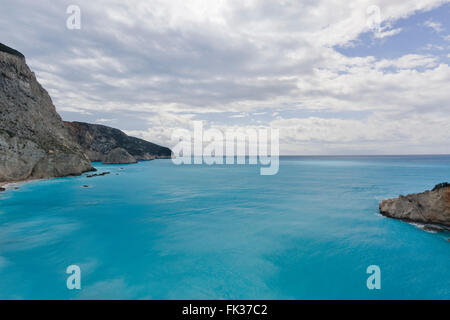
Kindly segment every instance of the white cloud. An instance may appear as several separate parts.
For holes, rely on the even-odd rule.
[[[403,119],[418,121],[422,116],[425,128],[431,128],[434,120],[450,122],[450,94],[447,89],[450,78],[450,68],[435,56],[406,53],[394,59],[378,59],[374,57],[347,57],[336,51],[333,46],[350,46],[361,34],[369,32],[367,8],[373,5],[380,7],[380,28],[373,35],[380,39],[399,34],[402,29],[390,27],[398,20],[422,11],[430,10],[448,1],[434,0],[369,0],[332,2],[328,1],[273,1],[195,0],[183,1],[155,0],[151,1],[81,0],[77,3],[82,11],[82,29],[72,33],[64,27],[65,8],[52,1],[3,0],[0,15],[0,35],[4,42],[24,52],[42,84],[49,92],[59,110],[91,115],[93,121],[112,124],[111,119],[119,119],[114,125],[124,129],[120,115],[135,116],[137,121],[146,122],[147,130],[128,128],[127,133],[168,145],[173,128],[188,128],[192,119],[203,119],[211,125],[228,126],[238,117],[252,125],[252,115],[258,115],[262,125],[284,126],[285,152],[294,153],[308,149],[312,152],[365,151],[382,152],[387,145],[394,150],[427,150],[433,145],[437,153],[442,149],[440,133],[431,131],[427,133],[435,140],[417,136]],[[322,139],[316,139],[297,132],[299,124]],[[430,19],[426,25],[438,31],[443,27]],[[303,112],[319,112],[322,117],[299,116]],[[348,112],[362,114],[354,118],[346,118]],[[13,33],[8,31],[13,23],[18,30]],[[386,141],[377,143],[375,136]]]
[[[289,153],[298,154],[336,154],[351,153],[356,145],[362,154],[372,153],[376,150],[378,154],[403,154],[428,153],[438,145],[443,153],[450,153],[450,147],[447,142],[450,137],[450,125],[447,119],[439,119],[432,117],[421,117],[413,115],[406,115],[391,122],[392,115],[374,115],[362,121],[345,119],[323,119],[319,118],[287,119],[274,120],[270,125],[281,128],[280,134],[282,147]],[[439,127],[441,135],[437,136],[432,133]],[[431,147],[424,149],[423,145]]]
[[[378,69],[393,67],[400,69],[412,69],[420,67],[428,68],[432,68],[438,65],[438,58],[431,55],[426,55],[408,54],[396,59],[389,60],[385,59],[380,61],[375,64]]]
[[[400,28],[396,28],[398,29],[393,29],[385,31],[377,32],[375,33],[375,37],[380,39],[383,38],[396,35],[400,33],[403,30]]]
[[[99,124],[108,123],[113,123],[117,122],[117,119],[106,119],[103,118],[95,120],[96,123],[101,123]]]
[[[421,49],[426,50],[437,50],[441,51],[445,49],[443,46],[432,44],[430,43],[428,44]]]
[[[238,114],[229,116],[231,118],[242,118],[246,117],[246,114]]]
[[[444,29],[441,23],[430,20],[428,20],[424,22],[424,26],[426,26],[433,29],[436,32],[442,32]]]

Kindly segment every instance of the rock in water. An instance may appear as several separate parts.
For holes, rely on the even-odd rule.
[[[103,162],[106,164],[127,164],[136,163],[137,161],[133,156],[128,153],[125,149],[121,148],[115,148],[109,153],[105,157]]]
[[[447,227],[450,227],[450,184],[446,183],[438,184],[432,191],[427,191],[423,193],[407,195],[394,199],[390,199],[382,201],[379,206],[381,214],[392,218],[403,219],[401,220],[430,224],[436,224]]]
[[[19,52],[4,45],[0,44],[0,182],[20,181],[30,179],[46,178],[81,174],[92,169],[91,163],[79,145],[73,140],[59,115],[58,115],[47,91],[38,83],[34,74],[27,65],[24,56]]]
[[[92,161],[104,161],[106,156],[113,150],[117,148],[124,149],[137,160],[152,160],[156,158],[171,158],[172,152],[169,148],[163,147],[141,139],[129,136],[120,130],[102,125],[84,123],[80,122],[64,122],[74,138],[82,147],[84,151]]]
[[[98,177],[108,175],[111,173],[109,172],[103,172],[99,174],[91,174],[85,176],[88,178]]]

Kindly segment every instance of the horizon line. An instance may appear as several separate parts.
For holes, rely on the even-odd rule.
[[[281,157],[286,157],[290,156],[293,157],[297,156],[299,157],[303,156],[312,157],[351,157],[349,156],[356,157],[362,157],[367,156],[380,157],[389,156],[393,157],[406,156],[450,156],[450,152],[446,154],[356,154],[326,155],[309,154],[303,155],[278,155]]]
[[[415,157],[424,156],[450,156],[450,152],[449,154],[361,154],[327,155],[308,154],[300,155],[302,154],[295,155],[281,154],[277,156],[281,157],[398,157],[407,156],[412,157],[417,156]],[[236,154],[232,157],[248,157],[252,156],[254,157],[258,157],[261,155],[251,155],[247,154],[241,155],[236,155]],[[215,157],[212,155],[205,155],[199,156],[191,155],[191,158],[200,157]],[[265,157],[273,157],[275,156],[270,154]],[[227,157],[227,155],[222,155],[223,158]]]

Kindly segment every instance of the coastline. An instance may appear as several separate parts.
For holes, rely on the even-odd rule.
[[[41,181],[53,179],[57,178],[68,177],[72,176],[73,177],[81,176],[86,173],[92,172],[96,172],[98,170],[94,166],[95,163],[103,163],[98,161],[93,161],[91,163],[92,165],[92,169],[81,173],[82,174],[76,175],[70,175],[57,177],[35,178],[28,178],[24,180],[0,182],[0,189],[5,189],[4,191],[0,191],[0,193],[3,192],[17,188],[27,183],[35,181]],[[131,164],[137,164],[140,162],[148,162],[156,160],[163,160],[172,159],[172,157],[167,157],[161,156],[159,157],[155,157],[155,159],[144,160],[140,160],[137,162]],[[118,164],[109,164],[112,165],[126,165],[121,163],[116,163]]]
[[[18,181],[5,182],[1,182],[0,184],[0,188],[4,188],[5,189],[4,192],[11,190],[16,190],[14,189],[19,188],[24,185],[30,182],[37,181],[41,181],[53,179],[58,177],[48,177],[50,178],[31,179],[22,180]]]
[[[1,188],[5,189],[4,191],[0,191],[0,192],[4,192],[13,189],[18,188],[23,185],[30,182],[37,181],[41,181],[65,177],[74,177],[81,176],[85,173],[98,171],[97,170],[93,165],[91,170],[89,170],[85,171],[79,174],[73,174],[62,176],[49,177],[41,178],[28,178],[23,180],[11,181],[0,182],[0,190]],[[91,162],[92,165],[95,162]]]

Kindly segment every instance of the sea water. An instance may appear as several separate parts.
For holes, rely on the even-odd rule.
[[[131,165],[110,165],[94,164],[99,172],[110,171],[109,175],[91,178],[81,176],[30,182],[0,194],[0,298],[5,299],[450,299],[450,234],[425,232],[417,226],[381,216],[377,211],[380,200],[404,194],[421,192],[450,179],[450,156],[405,157],[281,157],[279,174],[272,176],[260,176],[260,167],[248,165],[175,165],[169,160],[159,160]],[[80,266],[81,273],[81,290],[69,290],[65,282],[69,276],[65,270],[72,265]],[[380,289],[369,290],[367,268],[374,265],[380,268]]]

